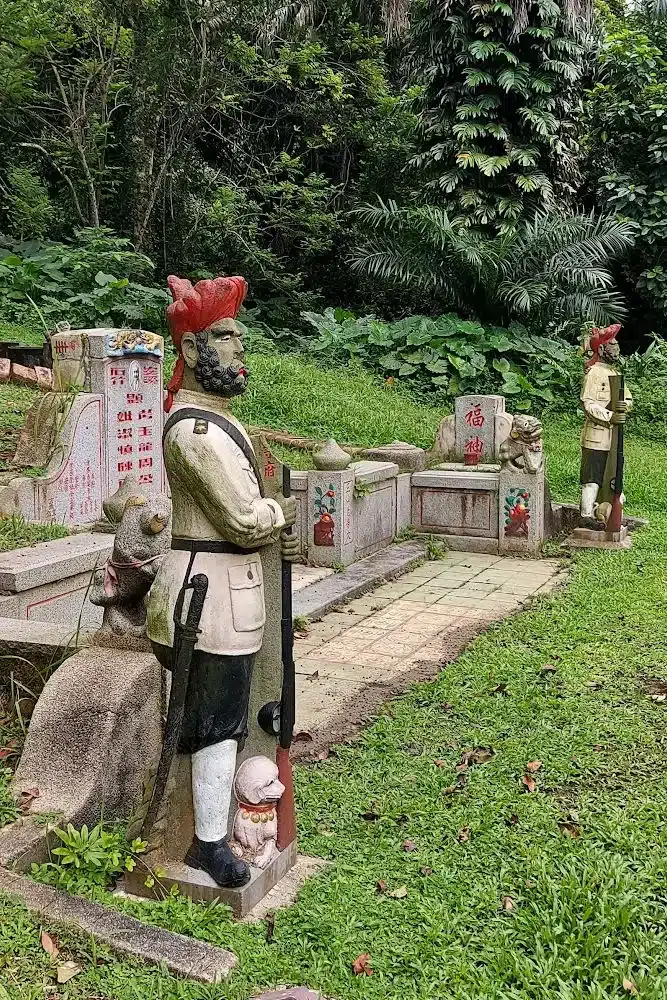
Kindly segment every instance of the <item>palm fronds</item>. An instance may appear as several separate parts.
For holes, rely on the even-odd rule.
[[[445,210],[432,206],[400,206],[391,200],[359,208],[355,214],[369,235],[352,256],[351,266],[355,270],[389,282],[408,284],[446,296],[452,304],[486,321],[507,323],[513,319],[579,327],[584,321],[601,325],[621,319],[625,313],[624,301],[616,289],[610,263],[630,248],[634,242],[635,224],[610,215],[541,213],[517,228],[492,239],[465,224],[463,219],[449,216]]]

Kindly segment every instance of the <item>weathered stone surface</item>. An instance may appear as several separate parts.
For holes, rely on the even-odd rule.
[[[261,994],[256,1000],[322,1000],[322,995],[318,992],[301,987],[292,987]]]
[[[8,381],[10,377],[11,371],[11,361],[7,358],[0,358],[0,384]]]
[[[39,366],[35,366],[34,370],[37,379],[38,387],[44,391],[51,391],[53,387],[53,373],[50,369]]]
[[[35,882],[25,877],[0,869],[0,891],[7,892],[22,900],[26,907],[45,921],[60,923],[89,935],[111,948],[115,953],[153,964],[163,964],[171,972],[202,983],[217,983],[227,977],[236,964],[236,956],[228,951],[167,930],[150,926],[107,907]]]
[[[50,672],[50,668],[59,661],[67,650],[76,646],[77,638],[73,635],[69,624],[19,620],[15,617],[0,617],[0,683],[8,683],[12,674],[32,691],[38,690],[43,682],[42,678]]]
[[[92,573],[88,571],[0,598],[0,616],[22,620],[18,627],[21,628],[26,621],[53,624],[67,628],[72,642],[77,642],[77,636],[96,630],[102,624],[102,610],[91,604],[87,599]]]
[[[336,564],[348,565],[354,558],[354,528],[353,511],[355,472],[354,467],[340,471],[321,472],[312,470],[308,475],[308,502],[309,506],[308,535],[308,560],[312,565],[329,566]]]
[[[113,539],[103,534],[81,533],[0,554],[0,590],[7,592],[20,592],[92,570],[104,562],[111,553]]]
[[[316,469],[326,471],[338,471],[346,469],[351,461],[351,456],[341,448],[333,438],[326,441],[321,445],[313,450],[312,456],[314,465]]]
[[[396,483],[396,532],[399,533],[409,527],[411,523],[411,483],[412,477],[410,473],[402,473],[397,476]]]
[[[30,368],[19,364],[13,363],[11,367],[11,381],[31,387],[38,387],[38,379],[34,368]]]
[[[495,426],[496,415],[503,412],[505,408],[504,396],[496,395],[469,395],[457,397],[455,401],[455,449],[457,457],[463,460],[466,465],[473,465],[494,460],[496,453]]]
[[[538,472],[532,475],[508,462],[502,468],[499,481],[499,529],[498,536],[500,553],[537,554],[544,539],[544,493],[545,481],[543,464]]]
[[[387,461],[377,461],[363,460],[354,462],[351,467],[354,471],[355,475],[355,483],[372,484],[395,478],[399,472],[399,468],[396,463]]]
[[[456,455],[455,415],[449,414],[441,419],[439,426],[431,453],[432,460],[453,460]]]
[[[125,508],[115,534],[113,552],[103,567],[95,572],[89,596],[90,602],[104,608],[103,625],[92,641],[97,644],[127,649],[150,649],[146,634],[146,597],[165,553],[169,550],[171,542],[171,501],[165,494],[142,493],[142,487],[137,486],[137,491],[125,501]]]
[[[390,546],[346,568],[344,572],[333,574],[295,594],[293,608],[294,615],[317,619],[340,603],[357,597],[368,592],[381,584],[409,570],[425,557],[423,541],[415,540],[408,542]]]
[[[29,409],[20,434],[12,464],[13,468],[45,467],[50,460],[53,450],[61,408],[60,397],[54,393],[48,393]]]
[[[399,441],[394,441],[389,444],[363,451],[363,456],[371,460],[395,463],[401,472],[411,472],[423,470],[426,466],[426,455],[425,450],[408,443]]]
[[[161,669],[152,654],[126,653],[121,657],[111,650],[90,648],[78,652],[63,663],[47,682],[34,710],[24,748],[13,782],[15,795],[32,788],[39,788],[39,795],[30,806],[30,813],[57,812],[76,824],[98,822],[103,811],[104,819],[127,818],[140,800],[144,784],[159,755],[161,740]]]
[[[413,523],[418,530],[445,534],[492,538],[497,537],[498,495],[498,474],[460,471],[443,471],[422,472],[413,476],[412,485]]]

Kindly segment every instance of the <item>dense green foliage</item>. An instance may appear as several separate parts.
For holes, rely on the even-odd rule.
[[[531,334],[518,324],[507,329],[497,327],[485,328],[473,320],[463,321],[451,313],[434,319],[417,315],[391,323],[383,322],[371,316],[359,318],[343,310],[329,310],[323,315],[306,312],[305,317],[318,330],[319,338],[309,343],[309,350],[330,361],[357,358],[370,367],[376,368],[392,381],[396,377],[404,379],[418,390],[440,391],[449,397],[472,392],[498,392],[510,397],[513,410],[540,409],[545,405],[570,398],[576,394],[581,372],[581,360],[576,351],[565,341]]]
[[[667,19],[650,17],[640,8],[627,16],[607,15],[605,36],[599,52],[594,84],[585,101],[585,131],[586,171],[590,192],[595,202],[637,223],[637,237],[634,251],[626,258],[620,277],[632,304],[641,334],[651,329],[664,330],[667,307],[667,132],[665,128],[667,105]]]
[[[511,230],[519,221],[572,200],[579,178],[576,122],[581,108],[582,42],[582,26],[576,32],[566,23],[562,6],[554,0],[537,0],[517,6],[502,0],[472,4],[464,0],[425,0],[412,38],[411,61],[416,78],[424,81],[421,124],[422,148],[411,161],[428,182],[429,194],[474,225],[501,231]]]

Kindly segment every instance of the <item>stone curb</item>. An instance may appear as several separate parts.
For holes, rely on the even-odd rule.
[[[40,389],[46,392],[53,390],[53,370],[40,366],[28,367],[12,362],[8,359],[2,358],[0,362],[0,384],[10,382]]]
[[[19,898],[31,913],[48,920],[87,933],[108,946],[118,955],[153,964],[164,964],[170,972],[206,984],[220,983],[238,963],[233,953],[179,934],[145,924],[136,919],[80,897],[76,897],[0,868],[0,890]]]
[[[405,543],[395,544],[349,566],[342,572],[331,575],[296,592],[293,602],[293,615],[316,619],[321,617],[338,604],[358,597],[386,581],[407,572],[424,559],[424,543],[418,539]]]

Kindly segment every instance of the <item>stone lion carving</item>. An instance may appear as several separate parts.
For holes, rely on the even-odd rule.
[[[544,460],[541,421],[536,417],[525,414],[517,414],[513,416],[512,428],[509,436],[502,444],[500,450],[500,459],[502,467],[509,465],[511,469],[535,475],[541,470]]]
[[[163,494],[145,495],[137,493],[126,499],[116,533],[113,551],[105,566],[96,572],[89,596],[91,602],[104,608],[103,624],[93,639],[99,645],[115,645],[134,648],[150,648],[146,636],[146,612],[145,599],[157,573],[161,560],[170,547],[171,500]]]

